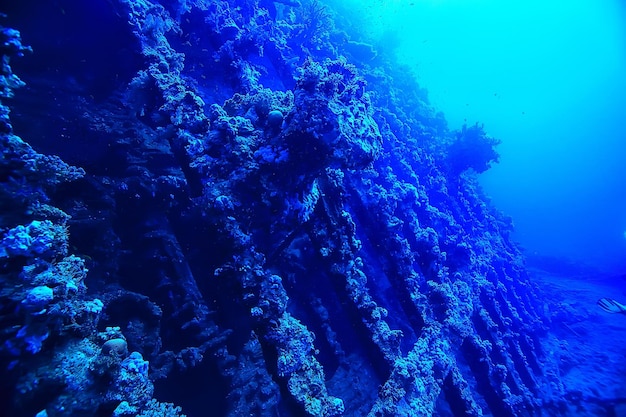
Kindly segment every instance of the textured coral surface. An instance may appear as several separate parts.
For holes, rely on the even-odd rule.
[[[341,416],[470,416],[601,415],[619,412],[621,391],[606,396],[568,383],[559,355],[569,334],[548,333],[559,316],[529,275],[520,251],[509,238],[513,222],[488,204],[475,177],[498,159],[495,140],[479,124],[452,131],[411,76],[378,46],[351,38],[333,18],[333,11],[319,1],[96,0],[41,3],[26,1],[3,8],[12,29],[2,27],[0,235],[2,409],[12,416]]]

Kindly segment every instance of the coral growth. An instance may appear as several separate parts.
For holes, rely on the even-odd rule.
[[[58,68],[23,67],[35,87],[50,79],[56,83],[54,97],[16,96],[12,104],[28,121],[30,100],[51,112],[39,122],[52,132],[64,125],[64,139],[89,153],[58,145],[63,158],[43,155],[33,149],[50,149],[50,142],[37,125],[20,122],[21,136],[32,137],[30,146],[13,134],[5,100],[0,108],[2,118],[0,174],[0,233],[2,369],[7,373],[1,405],[15,415],[58,415],[171,416],[193,415],[324,416],[532,415],[561,407],[564,389],[557,376],[541,371],[557,365],[540,349],[548,319],[528,278],[520,251],[509,238],[510,222],[485,202],[474,176],[461,174],[470,169],[480,173],[498,160],[494,141],[478,124],[455,133],[429,104],[424,93],[405,72],[355,38],[338,45],[330,41],[344,37],[328,6],[316,1],[303,2],[119,0],[99,3],[98,13],[116,25],[99,28],[107,39],[99,53],[109,61],[120,79],[91,92],[88,84],[55,74],[78,52],[46,43],[26,12],[16,5],[14,22],[51,56],[58,56]],[[17,32],[4,29],[3,100],[20,84],[7,64],[30,49],[22,46]],[[89,13],[75,3],[38,22]],[[67,27],[73,42],[93,33]],[[356,66],[344,56],[360,54],[367,63]],[[126,62],[117,49],[117,39],[124,40]]]

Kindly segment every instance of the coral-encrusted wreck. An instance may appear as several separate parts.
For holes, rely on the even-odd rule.
[[[519,251],[508,237],[512,223],[486,203],[471,171],[482,171],[497,159],[493,140],[478,125],[451,133],[441,115],[435,114],[415,85],[370,46],[352,41],[332,24],[330,10],[318,2],[119,0],[27,11],[28,5],[14,6],[6,13],[35,49],[18,70],[32,90],[20,92],[11,105],[20,114],[9,123],[6,98],[19,83],[8,64],[27,51],[16,32],[4,28],[1,186],[2,200],[0,265],[2,284],[2,408],[16,415],[200,416],[525,416],[558,409],[563,389],[540,345],[546,320],[527,277]],[[71,25],[77,18],[98,23],[91,29],[82,23],[64,33],[66,42],[77,42],[77,48],[45,42],[59,24]],[[14,128],[42,153],[56,153],[79,169],[37,153],[13,133]],[[36,93],[53,82],[53,94]],[[81,36],[94,44],[80,48]],[[47,66],[33,64],[49,58]]]

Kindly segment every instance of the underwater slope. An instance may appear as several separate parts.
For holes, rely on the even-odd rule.
[[[546,296],[546,302],[551,305],[551,340],[544,344],[544,350],[558,357],[561,378],[567,389],[566,396],[568,407],[574,415],[588,416],[605,415],[621,416],[626,414],[626,387],[624,383],[624,374],[626,367],[624,356],[626,341],[624,314],[610,314],[597,307],[597,300],[608,295],[622,300],[625,294],[622,277],[617,283],[614,277],[595,273],[591,276],[575,276],[551,272],[541,269],[534,269],[531,278],[540,285]]]
[[[3,67],[2,192],[2,324],[3,408],[15,415],[180,415],[204,415],[304,416],[557,415],[567,398],[553,358],[541,350],[549,318],[529,280],[519,250],[508,238],[512,223],[486,204],[472,172],[483,172],[497,157],[494,140],[477,125],[453,133],[427,103],[424,93],[386,57],[333,26],[331,11],[319,2],[124,1],[72,2],[37,10],[26,3],[8,10],[11,21],[35,47],[30,55],[14,31],[3,29],[3,52],[29,86],[7,101],[19,83],[7,62]],[[41,152],[58,154],[75,169],[55,157],[43,156],[14,135],[15,130]],[[6,103],[14,108],[11,126]]]

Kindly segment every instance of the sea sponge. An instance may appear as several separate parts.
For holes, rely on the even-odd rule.
[[[126,357],[128,353],[128,348],[127,343],[124,339],[118,338],[114,338],[116,339],[111,339],[104,343],[102,347],[102,353],[106,355],[114,355],[120,357]]]

